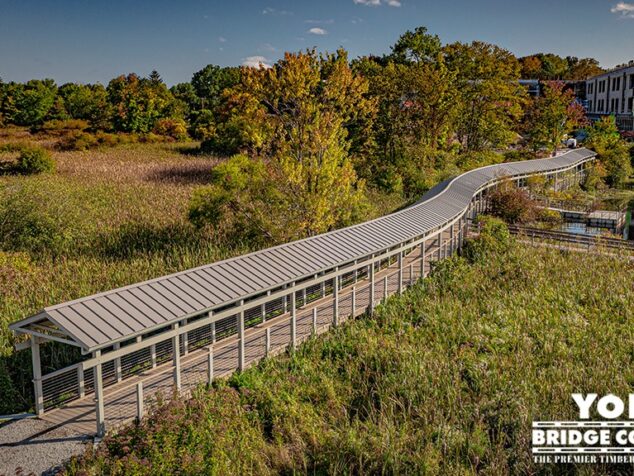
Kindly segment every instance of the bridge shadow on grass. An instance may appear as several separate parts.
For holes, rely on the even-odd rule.
[[[148,181],[164,183],[169,183],[185,185],[201,185],[209,183],[212,169],[218,162],[213,160],[206,161],[198,160],[190,162],[154,170],[147,174],[145,178]]]

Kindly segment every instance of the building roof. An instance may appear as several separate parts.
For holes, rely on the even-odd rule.
[[[545,172],[574,166],[595,156],[594,152],[586,149],[577,149],[553,158],[498,164],[470,171],[434,187],[417,203],[398,212],[364,223],[195,268],[71,301],[47,307],[35,315],[9,326],[15,332],[39,335],[43,332],[51,338],[79,346],[85,353],[94,351],[191,317],[249,298],[345,264],[434,231],[463,212],[479,189],[496,177]]]

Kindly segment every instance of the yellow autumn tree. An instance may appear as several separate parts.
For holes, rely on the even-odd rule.
[[[271,68],[248,68],[243,71],[241,84],[228,93],[245,105],[243,119],[239,107],[232,113],[241,122],[249,122],[253,139],[252,160],[264,163],[258,178],[245,177],[236,197],[223,191],[223,184],[236,180],[236,170],[247,170],[243,167],[223,166],[219,169],[231,169],[232,177],[215,171],[213,184],[195,195],[190,215],[197,224],[209,223],[216,225],[228,223],[226,215],[205,212],[206,207],[226,208],[232,215],[229,225],[249,223],[244,218],[246,213],[254,215],[253,204],[269,212],[257,214],[260,235],[279,242],[316,234],[349,224],[362,217],[367,206],[363,181],[357,178],[350,155],[351,147],[360,152],[364,146],[364,130],[369,130],[376,105],[366,97],[368,86],[367,81],[351,72],[345,53],[341,52],[334,55],[320,56],[310,51],[305,53],[288,54]],[[223,207],[217,199],[221,196],[233,204],[229,207]],[[261,174],[266,174],[267,190],[263,194]],[[243,156],[231,160],[245,160]]]

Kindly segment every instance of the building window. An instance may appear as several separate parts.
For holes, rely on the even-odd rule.
[[[610,112],[618,113],[619,99],[617,98],[613,98],[612,97],[611,102]]]
[[[617,91],[620,90],[620,77],[615,77],[617,78],[613,78],[612,83],[612,89],[613,91]]]
[[[593,85],[595,84],[591,83],[588,86],[588,94],[592,94],[593,92]]]
[[[633,110],[634,103],[634,99],[633,97],[629,97],[631,98],[628,98],[628,112],[632,112],[634,109]]]
[[[630,74],[629,77],[629,87],[630,89],[634,89],[634,74]]]
[[[590,113],[591,112],[593,111],[592,107],[593,103],[593,101],[589,100],[587,104],[588,104],[587,109]]]

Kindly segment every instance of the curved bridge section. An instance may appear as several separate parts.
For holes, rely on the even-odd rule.
[[[546,175],[557,189],[581,179],[586,163],[594,159],[596,153],[580,148],[553,158],[493,165],[470,171],[434,187],[421,200],[408,208],[372,221],[129,286],[45,308],[37,314],[9,326],[14,332],[28,334],[33,357],[36,413],[57,423],[71,422],[86,432],[104,433],[106,424],[116,425],[143,414],[144,402],[159,392],[169,392],[174,387],[186,392],[200,383],[242,369],[265,356],[284,349],[340,323],[343,319],[373,310],[374,304],[428,274],[432,262],[450,255],[461,247],[469,221],[486,208],[487,191],[503,180],[512,179],[522,186],[530,175]],[[39,355],[40,343],[54,340],[79,347],[84,357],[80,363],[42,376]]]

